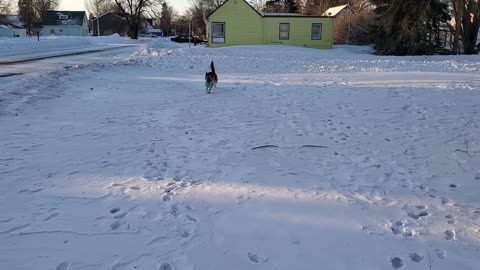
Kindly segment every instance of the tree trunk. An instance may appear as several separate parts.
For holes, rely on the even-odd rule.
[[[452,0],[452,4],[455,22],[452,53],[454,54],[458,54],[460,53],[459,49],[459,45],[460,37],[462,26],[462,20],[465,3],[464,0]]]
[[[467,4],[467,10],[464,12],[462,21],[463,31],[463,38],[464,54],[477,54],[476,47],[475,49],[479,30],[480,26],[480,2],[476,2],[472,0]]]

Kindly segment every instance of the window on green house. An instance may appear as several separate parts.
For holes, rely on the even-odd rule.
[[[322,24],[320,23],[313,23],[312,26],[312,30],[311,39],[314,40],[321,40],[322,32]]]
[[[216,22],[212,23],[212,43],[225,43],[225,23],[221,22]]]
[[[279,39],[282,40],[289,40],[289,36],[290,24],[288,23],[280,23],[279,28]]]

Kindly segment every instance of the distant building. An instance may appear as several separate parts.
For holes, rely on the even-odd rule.
[[[128,14],[109,12],[97,17],[92,19],[92,31],[95,36],[106,36],[114,34],[118,34],[121,36],[128,36],[128,32],[129,28],[126,18]]]
[[[0,37],[26,37],[26,30],[24,27],[5,21],[0,21]]]
[[[84,11],[47,11],[44,17],[42,25],[41,35],[44,36],[52,35],[63,36],[86,36],[89,34],[88,27],[88,22],[86,14]]]

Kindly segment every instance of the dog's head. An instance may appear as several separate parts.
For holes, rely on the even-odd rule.
[[[207,83],[211,83],[213,80],[213,76],[212,74],[207,72],[205,76],[205,79]]]

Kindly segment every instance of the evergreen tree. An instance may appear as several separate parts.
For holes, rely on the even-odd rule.
[[[160,28],[165,36],[167,36],[170,34],[172,21],[172,10],[170,6],[165,2],[162,5],[161,15],[160,22]]]
[[[371,0],[375,6],[376,20],[374,30],[375,41],[374,46],[378,54],[395,55],[413,55],[432,54],[438,52],[441,46],[438,36],[439,29],[441,22],[445,22],[449,19],[448,12],[448,6],[440,0]]]

